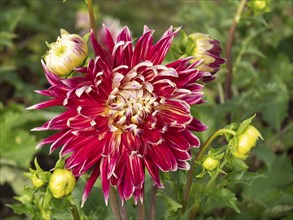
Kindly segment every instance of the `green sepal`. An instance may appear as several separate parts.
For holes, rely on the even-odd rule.
[[[200,178],[205,177],[203,176],[207,173],[205,169],[203,168],[201,172],[197,175],[196,174],[196,178]]]
[[[42,170],[38,163],[37,158],[36,156],[34,159],[34,164],[36,168],[36,171],[44,171],[43,168]]]
[[[48,187],[44,197],[43,204],[44,209],[45,209],[49,208],[50,202],[53,197],[51,192],[50,191]]]
[[[86,42],[88,42],[89,38],[91,33],[89,32],[87,33],[83,36],[83,40]]]
[[[51,172],[46,171],[44,172],[39,172],[37,173],[37,177],[42,180],[42,181],[46,183],[50,181],[49,180],[52,174],[51,173]]]
[[[27,172],[23,173],[27,178],[31,179],[32,178],[32,174],[33,174],[31,171],[33,169],[29,168],[30,169],[30,172]]]
[[[65,165],[65,161],[62,157],[60,158],[59,159],[56,163],[54,169],[61,168],[59,169],[63,169]]]
[[[186,52],[185,53],[190,56],[192,55],[194,50],[196,49],[196,45],[193,39],[191,38],[187,38],[185,49]]]
[[[180,30],[180,36],[179,45],[179,49],[184,52],[186,48],[187,38],[187,37],[186,33],[182,30]]]
[[[256,115],[255,113],[253,116],[243,121],[240,125],[237,131],[236,130],[236,135],[238,136],[246,130],[247,128],[251,123],[253,119]]]
[[[51,43],[50,45],[47,41],[45,42],[48,48],[51,49]],[[45,56],[44,54],[43,56]]]

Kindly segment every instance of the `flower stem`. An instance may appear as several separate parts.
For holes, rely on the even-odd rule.
[[[122,202],[120,199],[118,203],[120,212],[121,220],[127,220],[128,219],[127,214],[126,204],[125,203],[122,207]]]
[[[109,198],[110,204],[113,214],[115,220],[119,220],[121,219],[120,215],[119,208],[117,200],[115,191],[113,187],[112,186],[110,187]]]
[[[138,209],[138,214],[137,219],[140,220],[145,220],[145,212],[144,205],[140,202],[142,201],[138,200],[138,207],[137,205]]]
[[[194,220],[198,209],[200,205],[200,202],[196,202],[193,206],[193,207],[189,216],[189,220]]]
[[[74,202],[70,201],[69,200],[70,205],[70,209],[74,220],[80,220],[79,214],[76,206]]]
[[[154,185],[152,188],[151,200],[149,214],[149,219],[151,220],[155,220],[156,210],[157,197],[156,196],[157,190],[157,186]]]
[[[95,29],[96,31],[96,26],[94,13],[93,11],[92,0],[87,0],[88,11],[90,20],[91,28],[94,34],[94,36],[96,36]]]
[[[233,94],[232,93],[232,78],[233,74],[232,55],[232,46],[234,38],[234,36],[237,24],[239,23],[243,10],[247,1],[248,0],[241,0],[233,20],[233,22],[230,28],[229,33],[226,49],[226,53],[227,67],[228,73],[226,78],[225,87],[226,88],[225,92],[225,96],[226,100],[231,99]]]
[[[187,175],[187,179],[184,191],[183,203],[182,212],[184,212],[187,206],[189,195],[191,189],[192,181],[194,175],[196,164],[195,162],[201,158],[205,151],[206,151],[213,140],[220,135],[226,134],[230,134],[234,136],[236,135],[236,132],[230,129],[226,129],[224,128],[218,130],[210,136],[200,149],[196,156],[195,156],[191,162],[191,167]]]

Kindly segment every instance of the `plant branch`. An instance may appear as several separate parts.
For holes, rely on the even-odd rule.
[[[96,37],[96,33],[95,29],[96,31],[96,26],[94,13],[93,11],[92,0],[87,0],[88,11],[89,15],[91,28],[93,32],[95,37]]]
[[[228,129],[222,128],[224,129],[220,129],[213,133],[207,140],[200,149],[196,156],[195,156],[191,162],[191,167],[187,175],[187,179],[184,191],[183,203],[182,212],[184,212],[187,206],[189,195],[191,189],[192,181],[194,175],[196,164],[195,162],[200,159],[214,139],[220,135],[226,134],[230,134],[234,136],[236,135],[236,132],[230,129]]]
[[[157,186],[153,185],[152,187],[150,207],[149,214],[149,219],[151,220],[155,220],[156,210],[157,196],[156,198],[157,190]]]
[[[120,212],[121,220],[127,220],[128,219],[127,214],[126,204],[125,203],[122,207],[122,202],[123,201],[119,200],[119,205],[118,203]]]
[[[121,219],[120,215],[119,208],[116,195],[114,188],[112,186],[110,187],[109,198],[110,204],[113,214],[115,220],[119,220]]]
[[[226,100],[227,100],[231,99],[233,95],[232,92],[232,80],[233,74],[232,55],[232,46],[234,38],[235,31],[238,23],[239,23],[243,10],[247,1],[248,0],[241,0],[233,20],[233,22],[230,28],[229,33],[226,49],[227,71],[228,69],[228,71],[225,84],[225,96]]]

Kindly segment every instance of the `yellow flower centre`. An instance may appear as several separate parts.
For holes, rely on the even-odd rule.
[[[141,124],[148,115],[153,112],[153,108],[157,105],[156,97],[146,90],[142,88],[138,89],[132,89],[120,90],[117,88],[115,88],[109,97],[107,104],[108,108],[109,124],[110,128],[113,131],[119,130],[123,131],[125,130],[134,131],[134,133],[140,132],[139,131],[138,125]]]

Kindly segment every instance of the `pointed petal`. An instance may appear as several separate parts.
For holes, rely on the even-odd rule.
[[[201,132],[207,129],[208,127],[201,122],[195,118],[193,118],[191,122],[187,127],[189,130],[198,131],[196,132]]]
[[[110,185],[109,181],[107,177],[108,164],[107,159],[106,161],[104,157],[101,161],[100,170],[102,186],[102,189],[104,194],[104,198],[106,206],[108,205],[108,201],[109,195]]]
[[[100,174],[100,167],[98,163],[95,168],[93,170],[89,179],[88,179],[84,188],[84,194],[83,192],[81,207],[83,207],[85,202],[86,201],[93,186]]]

